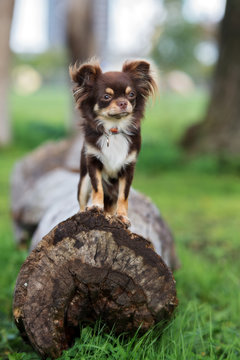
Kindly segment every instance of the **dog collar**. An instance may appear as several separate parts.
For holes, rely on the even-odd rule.
[[[113,127],[109,129],[108,132],[105,133],[105,134],[107,141],[107,147],[109,147],[109,143],[110,143],[109,137],[112,135],[116,135],[120,133],[122,133],[122,131],[117,128],[119,127]]]
[[[112,135],[115,135],[119,133],[119,129],[117,127],[113,127],[109,129],[109,133]]]

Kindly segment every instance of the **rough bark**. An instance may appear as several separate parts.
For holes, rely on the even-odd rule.
[[[0,61],[0,117],[0,145],[5,145],[10,142],[11,138],[11,130],[9,117],[8,110],[8,103],[7,99],[8,97],[9,75],[9,65],[10,55],[9,42],[11,25],[14,5],[14,0],[9,0],[5,1],[1,0],[0,3],[0,54],[1,52]]]
[[[220,154],[234,154],[239,156],[240,150],[240,68],[240,24],[239,20],[240,16],[240,1],[236,0],[228,0],[226,6],[225,14],[221,24],[219,38],[219,57],[213,81],[213,87],[210,101],[206,116],[203,122],[191,126],[187,131],[182,141],[182,145],[187,149],[194,152],[206,152]]]
[[[141,324],[142,333],[158,322],[169,318],[177,304],[175,284],[171,271],[154,251],[148,241],[126,229],[120,221],[113,217],[107,218],[97,210],[93,210],[78,214],[56,226],[39,244],[36,249],[32,251],[20,270],[15,289],[13,311],[16,323],[23,337],[28,340],[43,358],[47,357],[56,358],[73,343],[75,337],[79,332],[79,324],[94,323],[99,317],[111,328],[114,324],[116,333],[127,332],[135,332]]]

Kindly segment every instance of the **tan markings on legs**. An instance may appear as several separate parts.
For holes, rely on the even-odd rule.
[[[124,178],[120,178],[119,181],[119,192],[117,206],[117,215],[120,216],[127,217],[128,209],[128,199],[125,199],[125,195],[126,179]]]
[[[97,186],[97,190],[96,192],[93,188],[92,191],[92,205],[95,206],[100,207],[102,210],[104,206],[104,196],[102,182],[102,176],[101,171],[97,170],[96,171]]]
[[[79,193],[79,199],[80,211],[84,211],[87,205],[88,200],[90,195],[91,189],[91,184],[89,175],[87,174],[88,175],[84,176],[81,182],[81,185]]]

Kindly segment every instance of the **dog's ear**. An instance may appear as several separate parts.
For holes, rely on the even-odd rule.
[[[129,75],[138,88],[143,97],[147,97],[154,94],[155,93],[157,89],[157,85],[152,75],[152,71],[151,70],[150,65],[151,64],[146,61],[142,60],[137,60],[133,61],[126,61],[123,65],[122,71],[129,74]]]
[[[78,66],[76,62],[75,65],[69,67],[69,73],[72,80],[75,84],[73,91],[76,101],[84,94],[85,94],[91,90],[96,81],[98,77],[102,72],[99,62],[96,60],[92,60],[89,62]]]

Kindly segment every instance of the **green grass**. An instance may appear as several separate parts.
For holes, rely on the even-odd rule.
[[[63,354],[61,359],[119,359],[166,360],[219,359],[236,360],[240,358],[240,343],[239,339],[240,323],[240,281],[239,277],[240,229],[239,223],[240,205],[240,183],[237,168],[229,166],[222,168],[217,158],[209,157],[188,158],[179,148],[177,144],[186,127],[203,116],[206,105],[206,97],[202,94],[194,94],[186,98],[174,95],[165,95],[152,106],[149,106],[143,126],[143,145],[134,180],[134,186],[149,196],[157,205],[174,233],[177,250],[182,266],[175,274],[179,303],[175,316],[163,331],[157,326],[142,337],[127,338],[123,336],[117,337],[105,331],[104,325],[98,324],[92,329],[88,327],[83,329],[74,347]],[[26,250],[19,249],[14,245],[9,204],[9,178],[14,162],[44,140],[61,138],[66,132],[66,116],[69,106],[68,90],[61,89],[44,89],[33,95],[26,97],[19,97],[14,93],[11,98],[13,118],[14,142],[11,146],[0,150],[0,261],[1,265],[0,288],[0,359],[18,360],[39,359],[32,349],[23,343],[12,321],[11,310],[12,295],[16,278],[21,265],[27,254]]]

